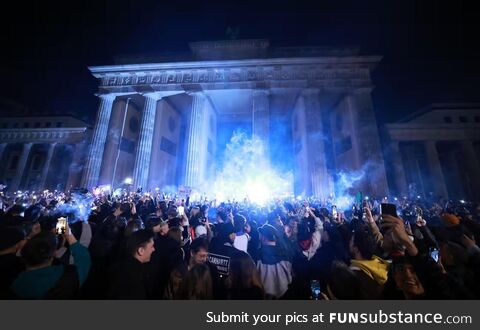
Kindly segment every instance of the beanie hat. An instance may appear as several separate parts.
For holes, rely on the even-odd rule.
[[[448,213],[445,213],[441,215],[441,218],[444,223],[447,227],[458,225],[460,224],[460,220],[456,215]]]

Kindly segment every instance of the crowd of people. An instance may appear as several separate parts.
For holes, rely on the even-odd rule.
[[[419,198],[374,199],[356,195],[348,207],[342,209],[334,204],[334,200],[320,201],[313,198],[280,198],[261,206],[248,199],[219,202],[201,198],[170,196],[161,193],[125,192],[116,196],[97,191],[78,190],[69,192],[56,191],[0,193],[0,299],[365,299],[479,299],[480,293],[480,204],[465,201],[427,200]],[[394,212],[384,212],[384,203],[394,204]]]

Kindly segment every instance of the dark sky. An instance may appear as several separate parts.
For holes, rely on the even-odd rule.
[[[479,12],[467,1],[434,1],[430,0],[374,1],[343,0],[291,1],[284,0],[266,1],[230,1],[226,0],[200,1],[85,0],[53,2],[37,1],[29,3],[15,1],[12,8],[5,12],[1,24],[1,81],[0,96],[26,105],[34,111],[46,113],[72,112],[92,118],[98,105],[95,97],[96,81],[88,72],[87,66],[113,64],[113,55],[146,52],[187,51],[189,41],[226,39],[225,31],[229,26],[240,27],[240,38],[269,38],[272,46],[358,46],[363,54],[377,54],[385,56],[374,74],[375,91],[373,95],[375,107],[380,121],[393,121],[432,102],[463,102],[480,101],[479,84],[480,71]]]

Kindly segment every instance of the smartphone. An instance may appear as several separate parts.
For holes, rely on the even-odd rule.
[[[436,261],[434,262],[438,262],[439,258],[439,251],[436,249],[432,249],[430,252],[430,257]]]
[[[363,194],[360,190],[356,195],[356,204],[360,206],[361,205],[362,205],[363,198]]]
[[[65,232],[66,228],[67,218],[63,217],[59,217],[57,220],[56,229],[56,233],[59,235],[63,235]]]
[[[396,205],[387,203],[381,203],[381,214],[390,215],[396,217],[398,217],[397,212]]]
[[[313,300],[318,300],[320,299],[320,295],[321,291],[319,281],[317,280],[311,280],[310,285],[311,291],[311,295]]]
[[[336,205],[332,205],[332,215],[334,219],[337,219],[338,213]]]
[[[178,206],[177,208],[178,214],[179,216],[183,216],[184,214],[184,207],[182,206]]]

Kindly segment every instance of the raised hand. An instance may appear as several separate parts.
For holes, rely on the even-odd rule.
[[[382,228],[387,231],[391,232],[395,237],[400,242],[406,247],[408,253],[412,256],[418,255],[418,251],[414,243],[410,239],[406,231],[404,221],[400,218],[385,214],[382,214]]]

